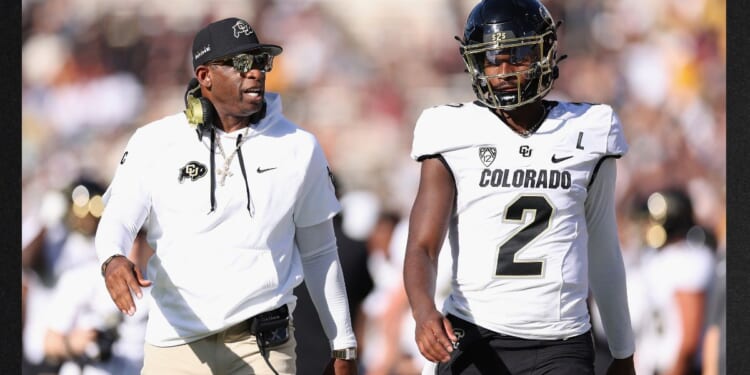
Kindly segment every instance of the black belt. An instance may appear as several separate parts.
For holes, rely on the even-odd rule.
[[[250,326],[252,326],[254,322],[258,321],[263,322],[263,321],[278,320],[289,320],[289,313],[287,305],[285,304],[273,310],[261,313],[249,318],[245,322]]]
[[[246,321],[251,334],[255,336],[260,353],[268,365],[275,374],[278,374],[268,360],[268,353],[267,349],[282,345],[288,341],[290,337],[289,323],[290,319],[289,311],[287,305],[283,305],[276,309],[253,316]]]

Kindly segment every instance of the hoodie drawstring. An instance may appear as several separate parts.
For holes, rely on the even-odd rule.
[[[212,125],[210,128],[211,135],[210,148],[210,208],[209,214],[215,211],[216,205],[215,191],[216,187],[215,166],[215,130]]]
[[[241,144],[242,134],[239,134],[237,138],[236,144],[239,162],[244,182],[245,182],[247,202],[247,209],[251,217],[255,216],[254,215],[254,205],[251,196],[245,167],[243,155],[241,149]]]

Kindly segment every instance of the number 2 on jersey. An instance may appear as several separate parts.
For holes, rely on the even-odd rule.
[[[522,195],[507,207],[503,221],[514,223],[523,223],[525,213],[530,210],[533,215],[533,220],[528,224],[524,226],[506,241],[498,246],[498,253],[495,277],[512,277],[516,278],[543,277],[545,260],[526,260],[520,261],[516,258],[528,244],[549,228],[554,211],[553,207],[546,197],[537,195]]]

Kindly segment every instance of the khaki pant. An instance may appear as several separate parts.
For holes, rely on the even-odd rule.
[[[270,375],[274,373],[261,355],[254,336],[249,334],[247,324],[239,324],[224,331],[187,344],[170,347],[158,347],[145,343],[144,358],[144,366],[141,375]],[[279,375],[292,375],[296,373],[295,361],[296,357],[295,350],[296,344],[293,327],[290,323],[290,339],[283,345],[268,349],[268,360]]]

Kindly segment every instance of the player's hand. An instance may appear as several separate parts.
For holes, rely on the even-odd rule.
[[[436,310],[433,309],[427,313],[415,316],[416,327],[415,338],[418,347],[422,355],[428,360],[432,362],[447,362],[450,358],[450,354],[453,350],[453,343],[458,340],[453,333],[452,325],[449,320]]]
[[[67,348],[66,348],[69,352],[68,354],[75,357],[80,356],[84,353],[87,346],[96,340],[97,334],[95,330],[91,329],[74,329],[63,339],[67,340]]]
[[[324,371],[323,375],[355,375],[358,373],[356,360],[331,359]]]
[[[607,371],[606,375],[635,375],[635,371],[634,367],[633,356],[621,359],[614,359],[611,363]]]
[[[133,292],[138,298],[142,298],[142,292],[141,287],[151,286],[152,282],[143,278],[139,269],[128,258],[117,256],[107,265],[105,273],[105,282],[109,293],[116,306],[125,314],[132,316],[135,312],[136,308],[132,295]]]

